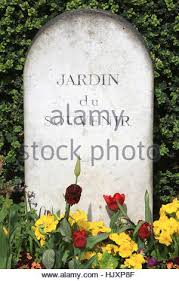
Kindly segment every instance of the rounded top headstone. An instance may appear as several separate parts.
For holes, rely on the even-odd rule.
[[[42,205],[49,209],[54,208],[63,210],[65,204],[63,195],[67,186],[74,182],[73,171],[77,154],[81,157],[82,171],[79,180],[79,184],[83,189],[81,200],[77,207],[86,210],[91,218],[97,220],[108,220],[103,195],[113,194],[117,192],[126,194],[126,202],[130,215],[135,219],[143,217],[144,197],[146,188],[152,197],[152,161],[145,155],[145,160],[141,160],[138,151],[140,142],[147,149],[152,144],[153,114],[153,72],[151,60],[142,38],[138,31],[128,22],[121,17],[105,11],[88,9],[82,9],[61,14],[50,21],[38,32],[27,55],[24,72],[25,143],[28,150],[28,158],[25,162],[25,180],[29,190],[35,193],[35,201],[40,209]]]
[[[145,54],[151,69],[153,68],[152,62],[149,54],[144,42],[143,38],[136,28],[128,21],[121,16],[114,14],[110,12],[98,9],[86,9],[81,9],[69,11],[63,13],[59,15],[52,19],[43,26],[37,33],[33,40],[28,52],[26,61],[24,69],[24,76],[26,72],[26,66],[28,62],[28,57],[31,51],[37,42],[40,36],[54,28],[53,25],[59,25],[63,22],[70,26],[74,28],[73,24],[79,25],[83,26],[83,24],[91,26],[91,23],[97,31],[98,24],[105,23],[108,27],[106,31],[104,27],[103,30],[109,36],[110,29],[112,32],[112,25],[111,28],[108,24],[112,22],[117,26],[126,34],[133,40],[138,42],[137,43],[143,50]],[[89,29],[86,35],[91,35],[91,39],[93,39],[92,36],[93,34]],[[115,38],[111,39],[114,41]],[[101,31],[102,27],[100,26]]]

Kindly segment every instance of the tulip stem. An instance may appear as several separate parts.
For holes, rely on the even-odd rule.
[[[66,206],[65,214],[65,218],[68,220],[70,211],[70,204],[67,203]]]
[[[118,200],[117,203],[119,209],[124,216],[128,221],[134,225],[135,225],[130,219],[127,214],[127,213],[124,209],[119,202]]]
[[[78,180],[78,177],[76,176],[75,184],[77,184]]]

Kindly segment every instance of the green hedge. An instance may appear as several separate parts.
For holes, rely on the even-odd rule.
[[[164,202],[168,202],[172,196],[176,196],[179,179],[177,159],[177,152],[179,148],[179,121],[177,121],[177,116],[179,109],[177,105],[178,92],[177,85],[178,80],[177,75],[177,69],[179,62],[177,55],[177,50],[179,43],[177,39],[177,31],[179,31],[179,21],[177,0],[97,0],[91,0],[87,1],[79,0],[29,0],[25,1],[17,0],[0,0],[0,98],[0,154],[5,157],[3,176],[3,181],[23,179],[23,175],[24,167],[18,156],[19,150],[23,143],[23,102],[22,75],[26,52],[39,28],[52,18],[65,11],[85,7],[98,8],[112,11],[121,15],[132,23],[142,34],[150,52],[154,64],[155,74],[155,117],[154,140],[160,147],[161,160],[155,164],[154,175],[154,189],[155,201],[159,203]]]

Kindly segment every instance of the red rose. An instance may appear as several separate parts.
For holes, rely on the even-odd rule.
[[[65,197],[66,202],[71,206],[78,203],[80,200],[82,189],[79,185],[75,184],[70,185],[66,190]]]
[[[81,249],[85,247],[87,242],[87,232],[84,230],[80,230],[82,231],[74,231],[73,234],[73,241],[74,247],[79,248]]]
[[[120,205],[124,205],[123,204],[125,200],[125,196],[124,194],[116,193],[112,196],[104,195],[103,196],[103,197],[107,204],[109,209],[111,209],[113,211],[117,211],[118,209],[117,201]]]
[[[138,235],[141,240],[144,240],[149,238],[151,234],[152,228],[151,230],[151,225],[148,223],[146,222],[142,224],[138,231]]]

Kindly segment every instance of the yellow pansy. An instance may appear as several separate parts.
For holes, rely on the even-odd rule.
[[[124,258],[127,257],[129,257],[133,252],[137,250],[137,244],[134,242],[127,242],[123,244],[119,247],[119,255]]]
[[[109,235],[109,238],[113,241],[118,245],[119,245],[120,247],[121,243],[129,241],[130,243],[131,239],[130,236],[123,232],[121,233],[113,233]]]
[[[100,233],[107,233],[111,232],[111,228],[106,227],[103,221],[99,221],[97,222],[89,222],[89,226],[88,229],[91,233],[94,237],[95,236]]]
[[[46,234],[42,234],[39,229],[38,227],[32,226],[32,230],[34,231],[35,235],[38,240],[43,239],[44,239],[45,235]]]
[[[35,226],[38,227],[43,227],[43,229],[45,233],[49,233],[55,230],[58,223],[58,220],[54,217],[56,216],[52,215],[48,214],[50,215],[44,215],[42,216],[36,221]]]
[[[176,213],[176,217],[179,221],[179,209]]]
[[[81,259],[82,260],[88,260],[92,258],[92,257],[96,255],[96,252],[90,251],[88,251],[84,253]]]
[[[101,253],[97,253],[97,258],[99,263],[102,259],[103,254]]]
[[[72,226],[76,223],[78,226],[80,230],[85,229],[87,232],[89,227],[89,222],[87,220],[87,216],[85,212],[81,210],[77,210],[76,212],[72,213],[70,213],[69,220],[69,222],[71,225]]]
[[[69,222],[71,225],[72,227],[75,223],[77,224],[79,229],[81,230],[83,229],[87,231],[91,232],[92,235],[95,236],[100,233],[105,233],[111,232],[111,229],[105,226],[104,222],[102,221],[92,222],[88,221],[87,216],[85,212],[81,210],[78,210],[73,213],[70,213],[69,218]],[[60,219],[62,219],[64,216],[65,215],[61,215]]]
[[[144,257],[140,254],[137,254],[135,253],[131,255],[130,258],[127,258],[124,263],[121,267],[121,268],[142,269],[142,264],[146,262],[145,261]]]
[[[110,254],[115,254],[116,255],[119,251],[119,247],[116,245],[112,244],[108,244],[102,247],[102,249],[103,252],[106,252]]]
[[[85,212],[81,210],[78,210],[73,213],[70,212],[69,218],[69,222],[72,227],[75,224],[77,224],[80,230],[84,229],[84,230],[88,231],[89,226],[89,222],[87,220],[87,216]],[[60,217],[60,220],[64,218],[64,214],[63,213]]]
[[[50,233],[56,230],[56,227],[58,223],[58,221],[54,215],[47,214],[49,215],[44,215],[39,218],[35,223],[35,226],[32,227],[33,232],[34,231],[36,238],[40,241],[40,245],[43,246],[45,243],[46,234]]]
[[[165,205],[162,205],[161,209],[160,210],[160,215],[167,214],[165,213],[169,214],[172,214],[177,212],[178,210],[179,212],[179,200],[175,199],[174,198],[173,202],[169,203]]]
[[[69,220],[70,224],[73,225],[75,223],[79,223],[77,222],[83,221],[87,222],[87,216],[85,212],[81,210],[78,210],[73,213],[70,213]]]
[[[160,216],[159,220],[155,221],[153,224],[153,228],[155,237],[159,242],[159,243],[163,244],[167,246],[171,245],[172,241],[172,236],[179,233],[179,220],[178,222],[177,217],[176,215],[176,220],[174,217],[170,217],[170,214],[174,215],[175,211],[177,210],[179,201],[178,200],[174,200],[173,202],[166,205],[163,205],[161,209],[160,210]]]
[[[45,235],[40,241],[40,244],[42,248],[45,244]]]
[[[162,231],[159,237],[158,238],[158,239],[160,243],[165,245],[168,246],[172,243],[172,240],[171,235],[169,231]]]
[[[109,238],[113,241],[119,246],[118,248],[118,252],[121,257],[126,258],[124,257],[129,257],[133,252],[138,250],[138,247],[136,243],[132,240],[130,236],[123,232],[124,233],[113,233],[109,235]]]
[[[169,220],[169,230],[171,234],[177,233],[179,230],[179,222],[173,218],[171,217]]]

